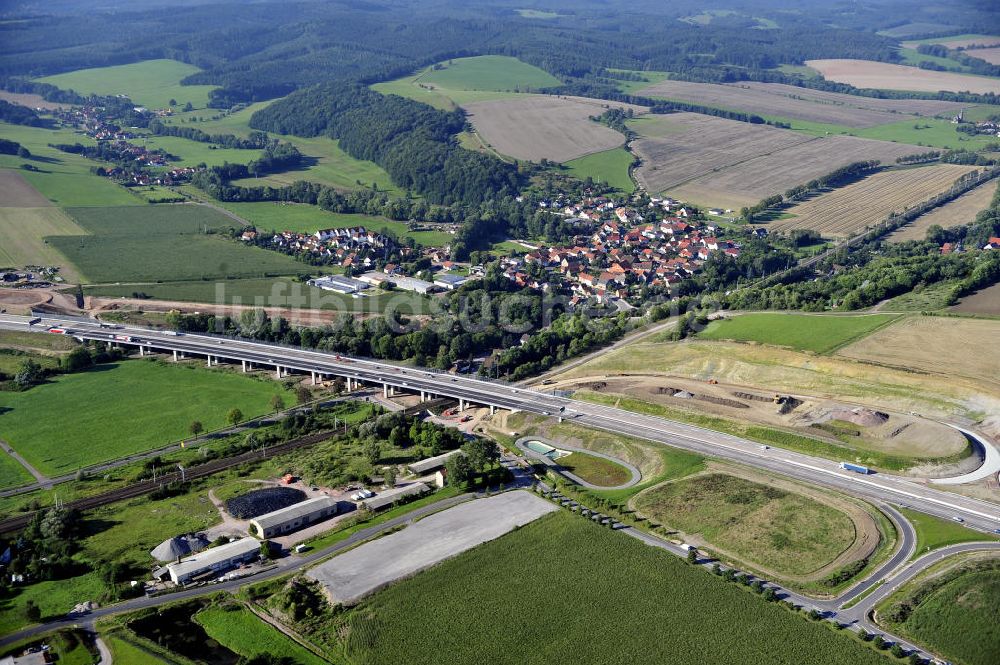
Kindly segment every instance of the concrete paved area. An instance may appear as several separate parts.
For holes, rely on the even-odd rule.
[[[492,540],[557,509],[553,504],[527,491],[519,490],[465,503],[425,518],[401,531],[365,544],[334,558],[307,572],[308,576],[319,581],[334,603],[350,604],[393,582],[407,577],[485,542]]]

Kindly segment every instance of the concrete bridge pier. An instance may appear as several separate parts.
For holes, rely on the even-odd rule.
[[[145,351],[143,346],[139,344],[138,348],[140,357],[144,357],[145,355]]]
[[[178,360],[178,352],[177,350],[173,350],[173,358],[174,362],[177,362]]]
[[[280,365],[276,365],[276,376],[277,380],[282,378],[282,369]]]
[[[315,371],[313,371],[309,374],[311,374],[311,385],[317,385],[317,376]]]
[[[490,410],[490,415],[495,415],[496,411],[496,407],[492,405],[491,404],[489,408]]]
[[[212,356],[208,355],[207,358],[207,367],[212,367],[213,363],[213,361]]]
[[[389,397],[389,388],[388,384],[383,384],[383,395],[384,399]]]
[[[467,404],[464,399],[460,398],[459,401],[459,411],[463,411],[467,408]]]

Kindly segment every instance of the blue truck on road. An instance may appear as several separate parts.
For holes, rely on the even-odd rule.
[[[866,475],[870,473],[870,471],[868,467],[847,462],[841,462],[839,465],[842,469]]]

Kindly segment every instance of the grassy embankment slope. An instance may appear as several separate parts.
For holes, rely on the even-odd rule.
[[[715,340],[727,340],[767,344],[816,353],[828,353],[853,342],[894,321],[897,317],[893,315],[843,316],[821,316],[778,314],[744,314],[727,319],[711,322],[706,329],[698,334],[698,339]]]
[[[477,548],[374,595],[345,616],[346,631],[326,633],[332,642],[345,635],[342,647],[351,661],[368,663],[435,662],[445,653],[452,664],[495,662],[600,664],[633,662],[638,652],[644,661],[685,664],[773,662],[776,648],[788,662],[822,662],[828,665],[878,663],[883,659],[850,637],[792,615],[780,607],[688,565],[677,558],[562,511]]]
[[[325,665],[326,661],[312,653],[293,640],[259,618],[249,610],[238,605],[211,606],[195,614],[194,620],[203,627],[208,635],[222,645],[243,657],[248,659],[261,654],[278,655],[291,658],[297,665]]]

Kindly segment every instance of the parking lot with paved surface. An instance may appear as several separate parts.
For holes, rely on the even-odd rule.
[[[321,583],[333,602],[349,604],[397,580],[407,577],[530,522],[557,509],[553,504],[527,491],[514,491],[465,503],[427,517],[401,531],[362,545],[309,570],[307,575]]]

